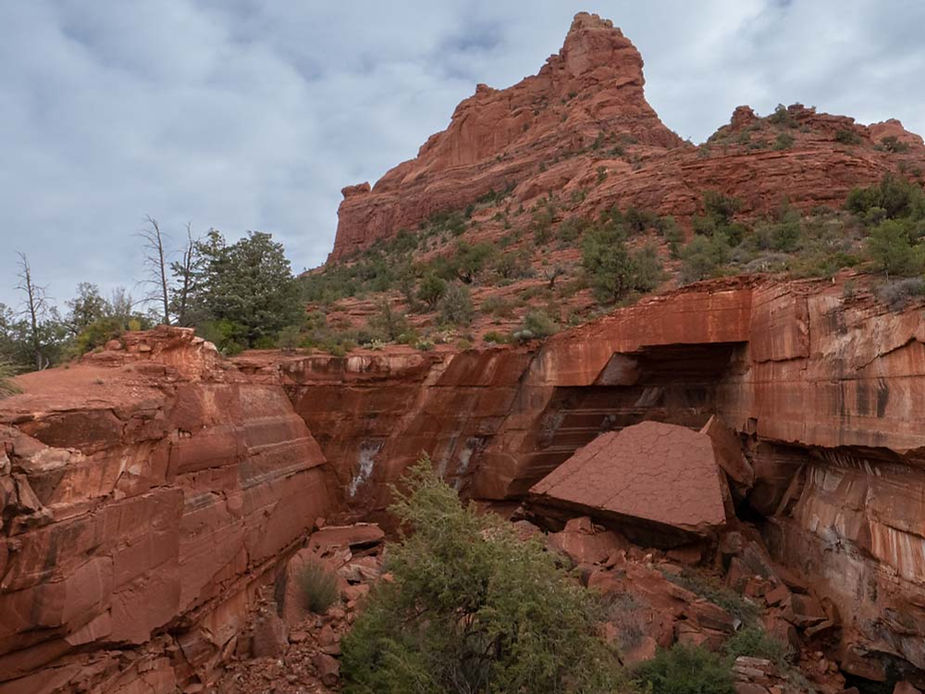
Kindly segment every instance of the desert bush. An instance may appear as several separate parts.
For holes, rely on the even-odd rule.
[[[399,336],[409,331],[409,325],[406,316],[400,311],[393,309],[389,301],[384,299],[377,303],[376,313],[371,316],[368,322],[368,328],[372,333],[376,333],[380,335],[385,339],[389,341],[397,341]]]
[[[483,301],[480,307],[480,311],[484,314],[489,315],[493,315],[500,318],[509,318],[513,316],[514,310],[512,303],[502,297],[496,296],[490,296]]]
[[[730,666],[717,655],[700,646],[689,646],[676,643],[671,649],[659,651],[655,658],[642,663],[634,669],[633,680],[639,688],[652,694],[735,694],[734,683]]]
[[[276,346],[283,351],[291,352],[297,348],[301,342],[301,334],[298,326],[285,326],[278,334],[276,342]]]
[[[447,282],[432,272],[425,275],[421,280],[418,287],[417,298],[425,304],[429,309],[433,310],[445,293],[447,288]]]
[[[342,672],[346,692],[354,694],[404,694],[408,692],[583,692],[587,694],[621,691],[622,682],[614,653],[596,636],[599,609],[592,594],[563,572],[538,540],[520,541],[506,521],[461,504],[455,491],[441,480],[426,457],[413,467],[404,481],[405,492],[394,490],[396,501],[391,510],[408,533],[390,547],[386,567],[394,580],[375,586],[366,607],[342,642]]]
[[[709,238],[702,236],[695,236],[680,252],[681,263],[681,282],[688,283],[720,275],[723,267],[728,258],[730,250],[729,246],[724,238],[720,236]]]
[[[795,138],[787,132],[780,132],[775,139],[774,148],[776,150],[785,150],[791,148],[795,141]]]
[[[879,183],[869,187],[852,189],[846,199],[845,208],[869,224],[875,224],[884,219],[910,218],[915,221],[925,219],[925,192],[916,184],[887,173]]]
[[[558,328],[557,322],[547,311],[540,309],[535,309],[528,312],[525,317],[523,322],[522,329],[530,332],[533,337],[540,338],[549,336],[557,332]]]
[[[472,283],[496,255],[497,251],[493,244],[483,242],[475,244],[460,242],[457,246],[455,254],[451,262],[458,278],[466,284]]]
[[[897,136],[891,135],[883,138],[878,144],[877,149],[893,153],[903,153],[908,151],[910,147],[909,144],[903,141],[899,140]]]
[[[311,560],[299,571],[297,578],[303,601],[304,608],[316,614],[324,614],[327,610],[339,597],[339,593],[336,574],[328,569],[323,563],[317,560]]]
[[[474,310],[469,290],[463,285],[454,283],[449,285],[437,305],[441,322],[445,324],[461,326],[470,324],[474,315]]]
[[[876,288],[876,294],[878,299],[889,307],[891,311],[897,312],[903,310],[912,298],[925,296],[925,279],[917,277],[884,282]]]
[[[496,331],[488,331],[483,337],[483,341],[487,343],[504,344],[509,341],[509,337],[500,332]]]
[[[845,128],[837,131],[835,135],[835,140],[841,144],[856,145],[861,143],[861,137],[853,130]]]
[[[755,624],[759,613],[758,607],[734,590],[710,578],[691,571],[685,571],[678,575],[665,572],[665,577],[672,582],[723,608],[736,617],[745,625]]]
[[[906,220],[888,219],[878,224],[871,232],[867,242],[867,248],[876,269],[890,275],[910,276],[922,273],[925,268],[925,248],[916,236],[916,225]]]
[[[626,247],[625,234],[619,226],[608,224],[594,227],[586,233],[582,250],[582,266],[595,297],[602,303],[613,303],[633,291],[652,291],[661,279],[661,266],[654,248],[650,247],[631,253]]]
[[[763,658],[772,661],[782,670],[786,669],[793,654],[793,649],[787,644],[775,638],[759,626],[754,624],[742,628],[723,644],[723,651],[732,660],[740,656]]]
[[[11,380],[16,374],[16,368],[6,360],[0,360],[0,399],[19,393],[22,390]]]

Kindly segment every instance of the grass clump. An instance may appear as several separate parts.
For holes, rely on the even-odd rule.
[[[298,572],[298,581],[304,607],[311,612],[317,614],[324,614],[330,606],[338,600],[339,593],[336,574],[328,569],[323,563],[317,560],[311,560]]]

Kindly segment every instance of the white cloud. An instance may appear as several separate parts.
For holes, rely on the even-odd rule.
[[[503,88],[536,71],[548,55],[558,50],[573,13],[586,8],[613,19],[639,47],[646,62],[647,96],[665,122],[683,136],[701,140],[726,121],[736,105],[748,103],[761,112],[795,100],[866,122],[898,116],[910,129],[925,132],[925,97],[918,82],[925,71],[925,48],[918,33],[925,24],[925,5],[916,2],[727,0],[581,3],[563,0],[446,2],[263,3],[256,0],[100,0],[90,4],[73,0],[34,0],[0,4],[0,278],[0,301],[13,302],[14,249],[29,253],[35,274],[62,303],[82,279],[107,288],[139,279],[141,265],[135,232],[149,213],[179,239],[186,220],[200,231],[214,225],[233,238],[250,229],[269,231],[285,243],[296,271],[322,262],[332,244],[341,186],[372,179],[415,152],[428,136],[446,125],[455,105],[481,82]]]

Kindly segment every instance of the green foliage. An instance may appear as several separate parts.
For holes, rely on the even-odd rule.
[[[896,219],[905,218],[915,221],[925,220],[925,193],[919,185],[887,173],[878,184],[865,188],[853,188],[846,199],[845,208],[869,224],[875,224],[884,219]]]
[[[198,335],[211,342],[226,356],[234,356],[247,348],[246,327],[229,319],[206,320],[199,324],[196,329]]]
[[[417,298],[425,304],[428,308],[432,310],[446,293],[447,287],[447,282],[432,271],[423,277],[418,285]]]
[[[700,646],[688,646],[676,643],[671,649],[658,651],[656,657],[637,666],[634,671],[634,682],[641,688],[650,687],[651,694],[734,694],[734,684],[731,669],[720,657]]]
[[[494,296],[490,296],[482,302],[480,309],[483,314],[492,315],[501,318],[509,318],[513,316],[513,305],[508,301],[502,297]]]
[[[492,268],[499,278],[503,280],[511,280],[531,277],[533,274],[529,253],[523,249],[518,251],[501,253],[491,253],[494,260]]]
[[[386,300],[382,300],[377,303],[377,312],[369,319],[368,326],[371,332],[382,336],[385,340],[392,341],[397,341],[400,335],[410,332],[410,328],[406,316],[402,313],[393,309],[390,303]]]
[[[217,230],[211,230],[206,240],[197,244],[197,250],[203,260],[202,272],[191,300],[203,317],[203,321],[222,325],[222,329],[232,326],[234,346],[254,347],[262,338],[272,341],[284,326],[296,323],[301,319],[302,307],[298,283],[293,277],[281,244],[273,242],[270,233],[250,232],[236,243],[229,245]]]
[[[488,343],[501,344],[506,344],[509,340],[507,336],[500,332],[496,331],[488,331],[483,337],[484,342]]]
[[[718,276],[721,274],[723,266],[729,257],[730,249],[724,237],[718,236],[711,238],[703,236],[695,236],[680,252],[680,257],[682,261],[681,270],[681,279],[683,283],[688,283]]]
[[[797,126],[789,109],[782,104],[778,104],[773,114],[772,114],[767,117],[767,121],[775,125],[793,128]]]
[[[876,147],[881,150],[893,153],[904,153],[908,151],[910,147],[908,143],[903,141],[899,140],[897,136],[891,135],[881,140]]]
[[[654,249],[650,247],[632,253],[626,248],[625,233],[620,225],[605,223],[589,230],[585,235],[582,252],[582,265],[595,296],[601,303],[611,303],[619,300],[632,291],[650,291],[656,287],[661,278],[661,267]]]
[[[743,627],[723,644],[723,651],[732,660],[740,656],[763,658],[774,662],[782,672],[789,666],[789,662],[793,655],[793,650],[789,645],[775,638],[756,624]]]
[[[521,330],[529,332],[531,338],[541,338],[549,336],[558,331],[558,326],[557,322],[547,311],[540,309],[535,309],[528,312],[525,316]]]
[[[16,374],[16,368],[11,364],[4,360],[0,360],[0,399],[19,393],[22,390],[11,380]]]
[[[679,575],[665,573],[665,577],[674,583],[723,608],[736,617],[745,625],[751,625],[756,622],[759,612],[758,607],[753,603],[746,600],[742,595],[712,579],[692,571],[685,571]]]
[[[406,476],[407,492],[398,493],[391,510],[410,532],[390,548],[386,567],[395,580],[376,586],[365,609],[342,642],[342,673],[347,694],[465,693],[548,692],[608,693],[621,690],[620,674],[612,653],[596,636],[598,610],[591,594],[565,574],[537,540],[519,541],[506,521],[461,505],[455,491],[439,479],[426,456]]]
[[[854,145],[860,144],[862,140],[860,136],[852,129],[845,128],[837,131],[835,135],[835,140],[841,144]]]
[[[795,138],[790,134],[786,132],[780,132],[775,139],[774,148],[776,150],[785,150],[791,148],[795,141]]]
[[[283,328],[278,335],[276,345],[280,349],[289,352],[293,351],[301,344],[301,334],[298,326],[291,325]]]
[[[339,594],[336,574],[328,569],[323,563],[317,560],[309,560],[298,573],[297,578],[303,601],[304,608],[316,614],[324,614],[330,606],[338,600]]]
[[[479,275],[495,255],[497,251],[492,244],[483,242],[472,245],[461,241],[457,246],[455,255],[452,261],[457,277],[466,284],[472,283]]]
[[[925,296],[925,279],[918,277],[910,277],[897,280],[891,280],[883,283],[877,287],[876,292],[877,298],[892,310],[897,312],[903,310],[911,299]]]
[[[449,285],[437,304],[440,320],[443,324],[462,326],[470,324],[474,316],[474,309],[469,291],[464,285],[454,283]]]
[[[871,232],[867,242],[867,248],[877,270],[890,275],[910,276],[920,274],[925,270],[925,247],[920,240],[920,234],[925,233],[925,225],[919,225],[907,220],[887,219],[878,224]]]

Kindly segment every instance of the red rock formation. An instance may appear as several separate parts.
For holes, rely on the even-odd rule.
[[[315,519],[333,507],[335,498],[320,449],[280,388],[246,382],[234,369],[220,365],[215,348],[182,329],[160,329],[152,333],[127,335],[125,343],[74,366],[18,377],[24,393],[0,402],[0,506],[3,510],[0,531],[0,692],[167,690],[174,686],[208,679],[215,664],[231,651],[256,586],[275,570],[283,557],[303,539]]]
[[[600,137],[612,146],[622,140],[631,140],[660,151],[683,146],[681,139],[662,124],[643,96],[642,58],[631,42],[609,22],[595,15],[578,13],[558,54],[551,56],[538,74],[502,91],[479,84],[474,95],[457,106],[447,130],[430,137],[414,159],[398,165],[383,176],[370,190],[369,183],[346,187],[340,209],[337,235],[330,259],[339,259],[377,239],[392,235],[402,228],[411,229],[434,212],[463,208],[482,194],[525,181],[558,156],[590,146]]]
[[[706,432],[724,422],[736,435],[715,435],[714,452],[723,451],[738,503],[768,518],[766,534],[778,559],[796,571],[841,615],[843,665],[851,671],[870,674],[892,657],[923,668],[919,634],[925,633],[925,581],[919,569],[925,565],[925,475],[922,464],[925,424],[919,404],[925,382],[925,336],[918,306],[895,314],[874,299],[859,276],[854,291],[844,292],[844,280],[776,282],[759,278],[716,280],[651,298],[536,345],[479,352],[377,353],[340,358],[323,355],[295,356],[264,372],[283,382],[348,489],[354,508],[367,514],[388,504],[387,488],[422,451],[428,452],[450,479],[468,495],[485,499],[516,499],[602,432],[653,419],[699,429],[716,417]],[[746,461],[735,448],[740,437],[748,442]],[[901,625],[885,615],[904,614]]]
[[[587,218],[615,204],[673,215],[683,224],[700,209],[704,190],[719,190],[742,200],[742,215],[751,216],[776,210],[784,200],[805,210],[822,205],[840,207],[851,187],[874,184],[886,172],[904,172],[924,181],[925,147],[920,136],[907,132],[897,120],[865,126],[848,117],[820,114],[797,103],[770,118],[759,119],[747,105],[736,109],[730,122],[699,147],[684,143],[662,124],[643,96],[642,58],[627,38],[608,21],[583,13],[577,15],[559,53],[550,57],[538,74],[502,91],[479,84],[474,95],[458,105],[447,129],[430,137],[414,159],[398,164],[370,188],[368,183],[344,188],[336,239],[329,260],[340,260],[380,239],[393,236],[403,229],[413,230],[436,211],[461,210],[487,192],[513,188],[514,200],[526,204],[544,195],[581,197],[576,214]],[[906,151],[891,151],[883,145],[885,138],[894,137]]]
[[[709,532],[725,522],[725,513],[719,468],[710,437],[680,426],[654,422],[644,422],[618,431],[599,435],[530,489],[536,503],[560,505],[629,523],[642,523],[698,534]]]

